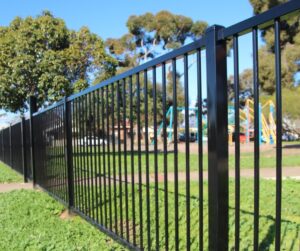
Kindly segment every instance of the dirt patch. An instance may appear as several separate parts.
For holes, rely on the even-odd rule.
[[[59,218],[60,216],[60,219],[64,220],[68,220],[73,218],[77,215],[76,214],[67,209],[66,209],[60,214]]]
[[[126,221],[125,217],[127,216],[123,215],[123,221],[118,221],[117,225],[113,225],[113,229],[116,231],[117,228],[119,233],[120,231],[121,233],[121,227],[122,225],[123,233],[124,237],[127,237],[127,224],[128,226],[128,232],[129,236],[128,236],[130,240],[133,240],[134,227],[135,226],[135,229],[136,239],[138,239],[138,234],[140,230],[139,229],[139,224],[135,223],[135,225],[132,223],[134,222],[130,220]]]
[[[33,187],[32,183],[7,183],[3,184],[0,184],[0,193],[3,192],[9,192],[14,190],[27,189],[33,189]]]

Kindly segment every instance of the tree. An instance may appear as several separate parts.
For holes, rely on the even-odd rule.
[[[124,34],[121,38],[114,39],[114,38],[107,39],[106,44],[112,56],[118,59],[120,70],[123,71],[130,67],[134,67],[147,60],[155,57],[166,51],[177,48],[185,44],[187,40],[195,40],[201,37],[207,28],[207,23],[202,21],[193,22],[191,18],[171,13],[167,11],[160,11],[155,15],[151,13],[147,13],[139,16],[130,16],[127,22],[128,33]]]
[[[171,106],[173,106],[173,71],[169,69],[167,76],[167,84],[166,88],[167,96],[167,109]],[[176,73],[176,78],[175,82],[176,82],[177,106],[180,107],[184,106],[184,90],[182,84],[180,80],[181,76],[182,75],[177,72]]]
[[[6,27],[0,27],[0,108],[13,112],[19,111],[23,112],[27,109],[26,100],[31,94],[37,97],[39,106],[44,106],[52,103],[60,99],[64,96],[77,92],[85,88],[90,84],[110,77],[115,73],[116,65],[116,61],[106,53],[104,43],[101,38],[89,31],[85,26],[78,31],[68,30],[63,20],[55,17],[50,13],[46,11],[36,18],[28,17],[24,19],[17,17]]]
[[[300,29],[299,22],[300,20],[299,15],[296,15],[285,21],[281,21],[281,39],[280,43],[282,52],[282,86],[288,88],[293,88],[296,84],[294,78],[295,74],[300,71]],[[262,91],[270,95],[274,93],[275,89],[275,74],[274,63],[269,63],[275,60],[274,54],[275,50],[274,43],[274,27],[270,27],[262,31],[262,37],[266,45],[259,50],[260,80]],[[278,5],[287,2],[287,0],[250,0],[256,15]]]
[[[240,95],[244,93],[253,93],[253,70],[251,69],[246,69],[241,73],[239,75],[239,79]],[[228,99],[230,100],[234,99],[234,76],[232,75],[230,75],[228,79]],[[245,101],[243,101],[240,96],[240,102],[242,103]]]

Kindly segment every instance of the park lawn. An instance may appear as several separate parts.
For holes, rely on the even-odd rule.
[[[80,154],[75,154],[73,161],[74,168],[87,169],[83,167],[87,167],[91,170],[95,170],[96,167],[102,166],[102,172],[104,172],[104,162],[106,167],[106,174],[108,171],[109,161],[110,163],[110,167],[113,167],[113,162],[119,164],[119,155],[117,151],[115,155],[111,154],[106,154],[91,152],[92,153]],[[261,153],[260,158],[260,168],[276,168],[276,157],[269,154]],[[241,153],[240,166],[241,169],[254,169],[254,157],[253,153]],[[282,167],[300,167],[300,156],[296,154],[294,155],[283,156],[282,163]],[[127,173],[131,173],[131,157],[128,151],[125,158],[124,151],[120,153],[121,172],[125,173],[125,160],[126,158]],[[189,158],[190,164],[190,171],[199,171],[199,156],[196,154],[190,154]],[[178,153],[178,171],[182,172],[186,171],[186,157],[185,153]],[[164,172],[164,153],[157,153],[157,165],[159,174]],[[174,153],[167,153],[167,166],[168,172],[174,172]],[[149,153],[149,173],[155,173],[155,156],[153,153]],[[146,153],[141,153],[141,169],[144,174],[146,171]],[[137,153],[135,153],[133,158],[134,166],[134,173],[138,173],[138,165],[139,157]],[[229,155],[229,169],[235,169],[235,159],[234,155]],[[203,170],[207,170],[208,166],[208,155],[203,153]],[[105,156],[105,162],[103,157],[103,156]]]
[[[19,190],[6,193],[0,193],[0,250],[12,250],[17,251],[30,250],[34,251],[45,250],[85,250],[89,251],[108,250],[126,250],[124,248],[100,231],[77,216],[70,219],[62,219],[59,217],[65,207],[57,202],[44,192],[27,190]]]
[[[110,186],[102,186],[102,191],[96,189],[96,187],[92,186],[84,192],[84,185],[75,187],[76,196],[75,201],[77,207],[91,217],[102,219],[104,224],[113,228],[117,227],[119,232],[122,227],[125,234],[128,221],[130,241],[133,242],[133,225],[136,229],[136,240],[139,244],[140,233],[142,228],[144,233],[143,242],[147,248],[147,190],[144,184],[141,186],[142,190],[142,221],[140,221],[139,206],[139,188],[136,184],[133,191],[130,183],[127,187],[128,191],[128,195],[126,195],[126,185],[122,182],[122,193],[118,182],[114,191],[113,180]],[[282,246],[281,250],[298,251],[300,234],[300,198],[298,194],[300,190],[300,181],[289,179],[283,181],[282,198]],[[275,198],[276,184],[274,180],[260,180],[260,227],[259,231],[260,250],[274,250],[275,226]],[[240,225],[240,250],[253,250],[253,210],[254,206],[253,179],[242,178],[241,184]],[[156,200],[155,189],[155,184],[151,182],[149,191],[150,211],[150,234],[151,250],[155,249],[155,223],[156,216],[159,220],[159,250],[165,250],[165,208],[164,206],[165,200],[164,183],[158,183],[158,204],[157,215],[154,201]],[[199,246],[199,183],[195,182],[191,182],[190,191],[190,210],[189,214],[191,222],[191,250],[198,250]],[[178,190],[179,220],[178,218],[179,228],[180,250],[185,250],[186,240],[186,203],[187,199],[186,194],[186,184],[180,181]],[[169,250],[174,250],[175,236],[175,210],[174,183],[168,181],[168,216]],[[234,180],[230,178],[229,187],[229,250],[234,250],[235,223]],[[204,183],[204,198],[203,202],[204,212],[203,224],[204,230],[204,250],[208,249],[208,197],[207,193],[208,185],[206,181]],[[102,200],[109,202],[97,207],[97,201],[88,198],[88,193],[91,198],[98,198],[98,206],[101,196]],[[135,194],[135,203],[132,203],[132,190]],[[126,213],[126,197],[128,204],[128,217]],[[135,214],[133,217],[133,205],[135,208]],[[119,218],[122,213],[123,221]],[[84,206],[81,202],[86,202]]]
[[[23,181],[23,177],[15,171],[6,165],[2,162],[0,160],[0,184],[3,183],[14,183],[21,182]]]

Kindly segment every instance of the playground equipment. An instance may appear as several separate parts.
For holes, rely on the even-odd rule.
[[[173,137],[173,129],[174,113],[174,109],[171,105],[166,114],[166,119],[170,121],[169,122],[167,126],[168,142],[171,142]],[[196,140],[198,140],[198,119],[195,119],[195,123],[190,123],[190,129],[189,127],[190,132],[195,133],[196,133]],[[203,130],[206,130],[207,126],[207,116],[206,114],[202,114],[202,126]],[[198,118],[199,114],[198,113],[198,108],[194,107],[189,107],[188,110],[194,112],[195,118]],[[158,128],[158,135],[162,135],[161,134],[163,127],[163,123],[162,121],[160,125]],[[184,132],[184,126],[183,128],[184,123],[182,123],[178,128],[178,132]],[[177,107],[177,111],[180,112],[184,111],[186,109],[183,107]],[[152,141],[152,145],[154,142],[155,141]],[[206,138],[204,135],[202,136],[205,138]]]
[[[260,144],[263,143],[272,144],[276,143],[276,125],[274,117],[275,111],[275,107],[274,103],[270,100],[269,100],[263,104],[259,104],[259,116],[258,114],[259,122],[259,140]],[[249,143],[254,137],[254,104],[251,99],[247,99],[244,108],[240,108],[240,132],[245,135],[245,143]],[[189,131],[196,134],[196,138],[198,141],[198,119],[197,119],[199,115],[197,107],[190,107],[188,108],[190,115],[189,114],[190,119],[189,124],[190,126]],[[167,137],[168,141],[171,142],[173,138],[173,132],[174,110],[172,105],[168,110],[166,114],[166,119],[168,120],[167,131],[168,136]],[[230,136],[229,138],[232,140],[232,136],[235,131],[235,117],[234,106],[228,106],[228,132]],[[207,126],[207,114],[201,114],[202,118],[202,126],[203,132],[202,134],[205,141],[206,136]],[[180,125],[179,123],[178,132],[184,132],[184,127],[185,123],[184,121]],[[158,135],[162,135],[161,134],[163,127],[163,121],[158,128]],[[183,107],[178,107],[176,111],[181,112],[186,109]],[[154,142],[152,139],[152,145]]]
[[[276,143],[276,125],[274,117],[275,111],[275,107],[274,103],[270,100],[269,100],[263,104],[259,103],[259,112],[258,116],[259,120],[259,140],[260,144],[263,143],[272,144]],[[241,127],[244,128],[247,143],[251,141],[249,140],[254,137],[253,125],[254,121],[254,103],[251,99],[247,99],[244,109],[240,109],[240,118],[243,122],[241,123]]]

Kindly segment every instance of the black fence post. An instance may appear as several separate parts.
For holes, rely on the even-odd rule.
[[[30,97],[29,98],[29,102],[30,120],[29,119],[30,127],[30,146],[31,164],[32,172],[33,186],[37,185],[36,184],[36,176],[35,163],[34,144],[34,130],[33,115],[37,110],[37,101],[36,97],[32,96]]]
[[[27,168],[26,155],[26,151],[25,147],[26,147],[25,124],[25,119],[23,116],[21,119],[21,138],[22,154],[22,166],[24,181],[26,183],[28,182],[27,173]]]
[[[2,147],[1,145],[2,149],[2,160],[4,163],[4,155],[5,157],[4,150],[4,132],[3,128],[1,132],[2,142]]]
[[[65,118],[64,122],[65,128],[65,140],[66,144],[65,145],[65,156],[67,168],[68,180],[68,195],[69,211],[74,205],[74,181],[73,172],[72,151],[72,125],[71,112],[71,108],[70,103],[67,102],[67,98],[65,96],[64,101],[64,108]]]
[[[9,130],[9,149],[10,153],[9,157],[10,155],[9,164],[12,169],[12,126],[10,123]]]
[[[218,34],[224,27],[215,25],[207,29],[206,34],[207,41],[206,54],[207,65],[208,111],[208,161],[209,217],[209,251],[223,251],[228,250],[228,143],[227,98],[227,89],[226,40],[217,40]]]

